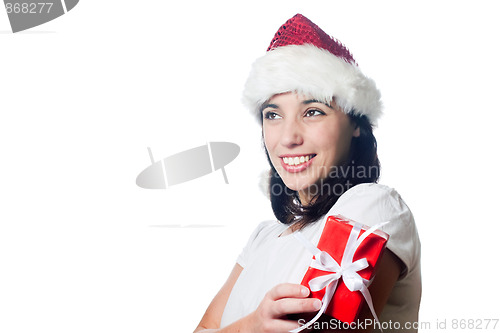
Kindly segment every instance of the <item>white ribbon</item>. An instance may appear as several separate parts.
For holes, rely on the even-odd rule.
[[[353,262],[353,257],[357,249],[364,240],[367,237],[376,230],[389,222],[380,223],[370,228],[366,231],[358,238],[362,228],[361,224],[355,222],[348,239],[342,258],[340,266],[326,251],[322,251],[317,248],[299,232],[292,233],[314,256],[310,266],[316,269],[333,273],[317,277],[309,281],[309,286],[311,291],[319,291],[326,287],[321,307],[317,314],[307,323],[302,326],[290,331],[292,333],[297,333],[308,327],[318,320],[321,315],[325,312],[341,278],[346,286],[351,292],[360,291],[364,297],[370,309],[376,323],[379,323],[368,288],[371,282],[361,277],[357,272],[369,266],[366,257]]]

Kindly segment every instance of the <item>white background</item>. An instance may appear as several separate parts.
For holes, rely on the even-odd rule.
[[[446,319],[450,332],[453,319],[498,318],[497,260],[498,250],[498,128],[500,57],[498,42],[499,21],[494,1],[423,1],[415,2],[303,1],[81,1],[73,10],[58,19],[22,33],[12,34],[5,11],[0,11],[0,332],[192,332],[210,301],[225,280],[250,233],[260,221],[273,217],[267,200],[256,185],[267,164],[261,148],[260,129],[240,103],[241,90],[252,62],[264,53],[277,28],[298,11],[349,46],[362,70],[376,81],[383,94],[385,115],[376,131],[383,170],[381,182],[397,189],[415,214],[422,243],[423,294],[420,318],[433,324]],[[151,163],[146,147],[151,147],[156,160],[210,141],[230,141],[242,147],[239,157],[225,168],[230,182],[226,185],[220,172],[165,190],[145,190],[136,186],[135,177]],[[191,228],[189,224],[202,224],[204,228]]]

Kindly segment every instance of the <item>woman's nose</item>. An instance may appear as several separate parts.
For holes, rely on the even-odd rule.
[[[298,121],[293,120],[289,120],[284,122],[281,135],[281,144],[286,147],[292,147],[300,145],[303,143],[303,136],[301,127]]]

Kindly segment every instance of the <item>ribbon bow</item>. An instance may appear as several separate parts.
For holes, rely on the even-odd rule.
[[[297,333],[308,327],[319,319],[320,316],[325,312],[341,278],[346,286],[351,292],[360,291],[364,297],[377,324],[379,321],[373,306],[372,298],[368,290],[371,281],[361,277],[357,272],[369,266],[366,257],[353,262],[353,257],[357,249],[363,241],[367,237],[376,230],[389,222],[384,222],[371,227],[358,238],[362,227],[360,223],[355,223],[349,236],[340,265],[337,262],[330,254],[317,248],[299,232],[292,233],[314,256],[310,267],[332,273],[317,277],[309,281],[309,286],[312,291],[318,291],[326,288],[324,296],[322,300],[322,306],[314,318],[299,328],[289,331],[292,333]]]

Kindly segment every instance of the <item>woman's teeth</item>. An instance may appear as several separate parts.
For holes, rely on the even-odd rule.
[[[305,156],[286,157],[284,157],[282,158],[285,164],[292,166],[298,165],[309,161],[315,155],[303,155]]]

